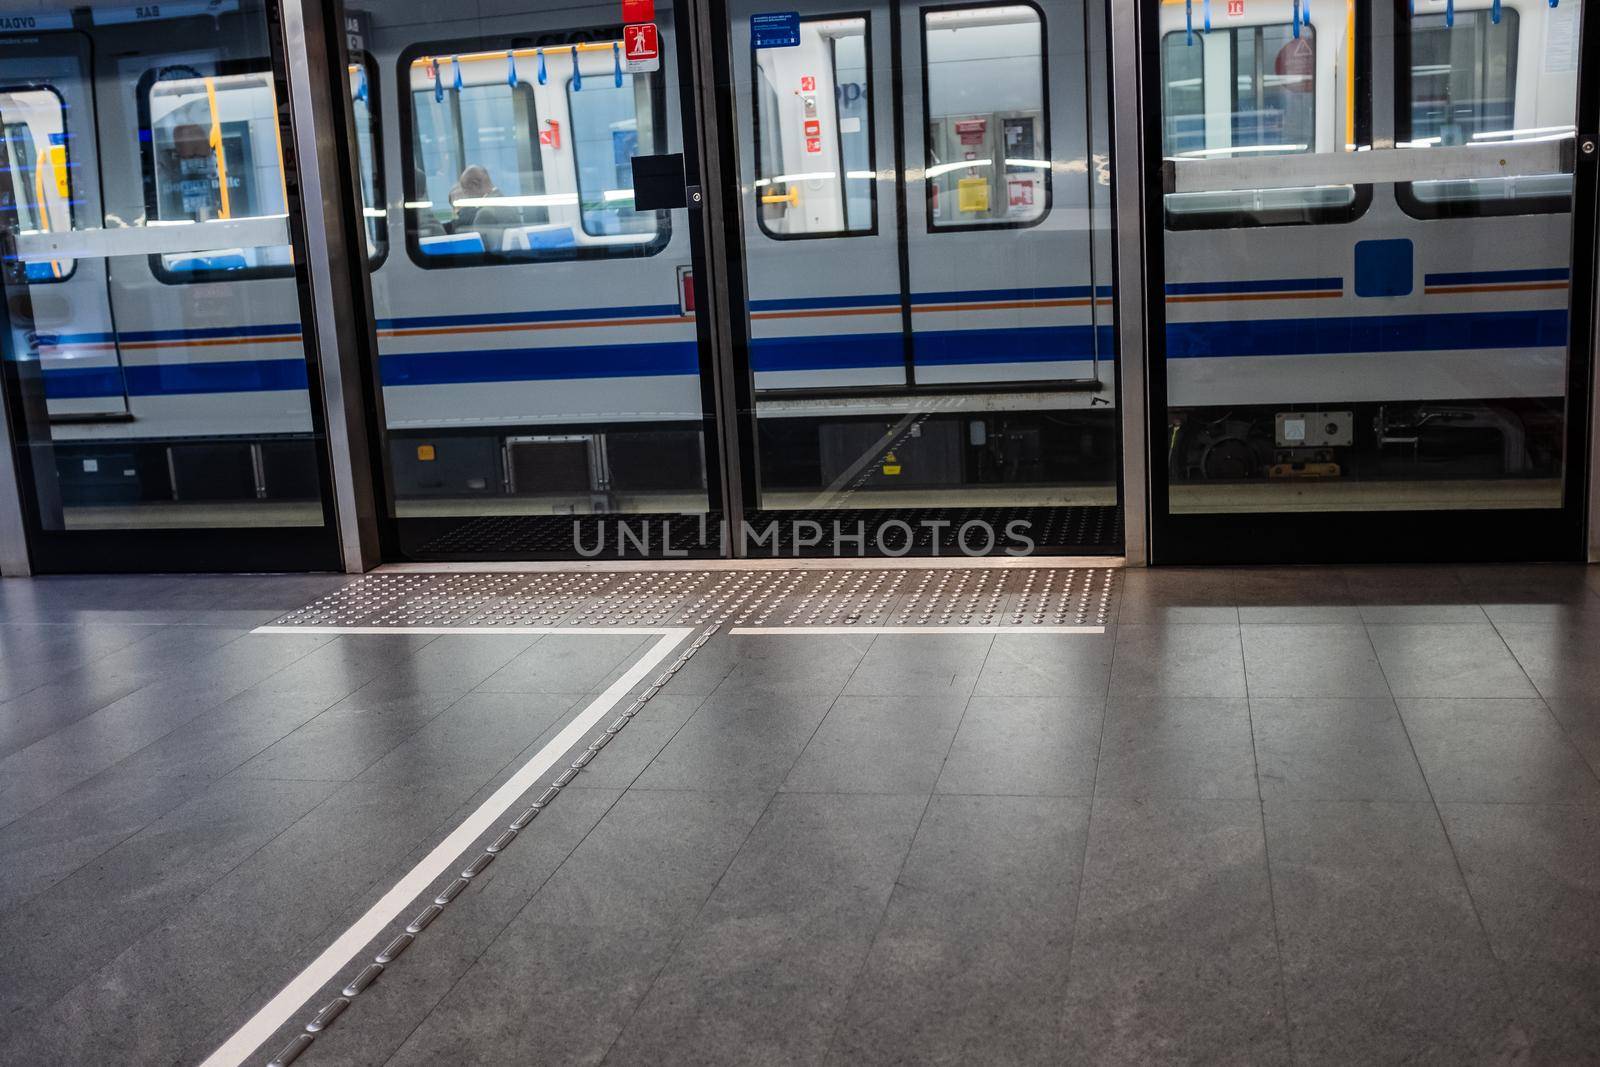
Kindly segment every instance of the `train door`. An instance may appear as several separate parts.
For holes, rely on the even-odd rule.
[[[11,166],[6,173],[21,235],[58,234],[97,224],[102,215],[99,159],[91,65],[91,42],[86,34],[70,31],[29,38],[0,38],[0,122]],[[33,293],[28,317],[13,316],[12,327],[20,350],[36,351],[53,384],[47,401],[50,418],[61,422],[121,421],[129,417],[128,398],[108,290],[107,260],[98,257],[62,258],[28,261],[23,268]]]
[[[748,393],[738,414],[747,444],[747,550],[822,553],[1118,551],[1116,371],[1110,354],[1107,154],[1091,88],[1103,73],[1103,29],[1093,3],[831,4],[818,0],[774,13],[755,0],[737,0],[729,9],[748,320]]]
[[[657,0],[650,40],[626,38],[617,0],[562,5],[544,0],[499,5],[492,17],[388,0],[346,10],[365,57],[353,77],[352,100],[381,121],[358,147],[372,242],[387,234],[388,250],[371,261],[389,518],[399,555],[411,559],[632,557],[715,553],[720,489],[706,317],[697,315],[695,277],[701,277],[700,217],[687,191],[698,184],[690,52],[678,4]]]
[[[1159,59],[1146,74],[1147,126],[1159,131],[1165,181],[1152,189],[1146,224],[1159,243],[1150,289],[1166,296],[1152,344],[1153,558],[1157,561],[1576,559],[1582,550],[1586,421],[1594,282],[1595,143],[1597,31],[1575,0],[1413,0],[1351,5],[1251,0],[1241,4],[1146,3],[1147,53]]]
[[[300,215],[281,35],[269,0],[239,0],[223,4],[87,4],[16,15],[0,27],[0,114],[5,126],[5,164],[0,170],[0,223],[7,252],[0,265],[8,320],[0,380],[23,471],[23,502],[32,564],[38,571],[302,569],[335,566],[340,556],[331,507],[315,338],[303,326],[310,293],[305,247],[294,245]]]

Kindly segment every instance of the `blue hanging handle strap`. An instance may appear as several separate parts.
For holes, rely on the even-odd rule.
[[[440,60],[435,58],[430,61],[433,67],[434,79],[434,98],[437,103],[442,103],[444,98],[444,90],[442,82],[442,72],[440,66]]]
[[[1193,46],[1193,0],[1185,0],[1186,8],[1186,46]]]
[[[461,64],[459,56],[452,56],[453,72],[453,89],[459,93],[462,88],[462,75]]]
[[[1212,30],[1211,7],[1211,0],[1203,0],[1203,24],[1205,32],[1208,33]]]
[[[536,49],[537,65],[537,81],[540,86],[546,84],[547,76],[545,56],[542,48]]]
[[[515,59],[515,54],[513,50],[508,50],[507,54],[508,66],[507,81],[509,86],[514,89],[518,86],[518,76]]]
[[[1310,5],[1310,0],[1302,0],[1301,6],[1302,20],[1303,25],[1307,27],[1311,26]]]
[[[614,84],[616,88],[621,88],[623,84],[623,74],[620,56],[620,43],[613,41],[613,47],[614,69]]]
[[[1299,39],[1301,35],[1301,5],[1300,0],[1293,0],[1292,13],[1292,34],[1295,39]]]
[[[582,78],[579,63],[579,56],[578,49],[575,44],[571,49],[571,55],[573,70],[573,75],[571,83],[571,87],[574,92],[581,91],[582,87]]]
[[[1454,0],[1446,0],[1445,24],[1447,28],[1452,28],[1455,20],[1454,15]]]
[[[355,92],[353,98],[358,101],[365,102],[369,99],[369,92],[366,74],[364,66],[358,66],[357,71],[358,78]]]

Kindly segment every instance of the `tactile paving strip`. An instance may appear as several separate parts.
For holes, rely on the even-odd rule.
[[[364,576],[336,592],[274,620],[271,627],[502,627],[724,625],[797,628],[823,626],[1100,626],[1112,616],[1116,585],[1114,568],[1046,567],[996,569],[991,567],[907,567],[769,570],[693,569],[640,572],[437,573],[381,573]]]

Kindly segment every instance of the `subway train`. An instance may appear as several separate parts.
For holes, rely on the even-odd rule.
[[[741,207],[750,317],[750,364],[768,486],[825,484],[891,416],[929,410],[928,434],[949,444],[925,484],[1069,482],[1114,469],[1116,425],[1102,14],[1070,1],[830,7],[805,0],[774,27],[742,0],[731,5]],[[631,157],[683,151],[685,136],[672,10],[659,6],[661,70],[628,74],[613,3],[463,20],[404,17],[401,4],[353,12],[351,77],[394,491],[403,499],[703,491],[702,395],[689,235],[680,215],[634,208]],[[39,357],[67,497],[89,501],[313,497],[304,480],[312,431],[292,256],[288,246],[65,260],[26,256],[29,233],[283,215],[287,201],[279,109],[261,23],[229,0],[161,7],[215,25],[216,49],[166,54],[161,18],[78,19],[0,34],[0,103],[30,300],[11,304],[15,346]],[[1558,463],[1565,358],[1569,175],[1172,193],[1165,198],[1168,383],[1174,480],[1221,481],[1403,474],[1439,455],[1460,475],[1535,476]],[[1352,2],[1166,0],[1160,7],[1164,155],[1179,160],[1254,160],[1267,174],[1282,155],[1335,155],[1392,128],[1395,143],[1419,147],[1571,137],[1579,4],[1546,0],[1406,0],[1395,40],[1374,41]],[[1370,106],[1357,100],[1360,63],[1373,63]]]

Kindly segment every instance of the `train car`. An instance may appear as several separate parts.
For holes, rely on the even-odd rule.
[[[1472,497],[1482,505],[1527,503],[1529,491],[1559,494],[1565,375],[1571,174],[1534,173],[1516,177],[1173,193],[1167,196],[1167,376],[1172,419],[1170,461],[1176,504],[1238,506],[1228,483],[1501,480],[1500,490]],[[1161,7],[1164,155],[1175,160],[1231,159],[1267,175],[1284,160],[1315,154],[1330,158],[1379,142],[1416,150],[1419,165],[1438,146],[1534,144],[1573,136],[1578,4],[1545,0],[1420,0],[1396,7],[1396,33],[1378,37],[1361,24],[1365,5],[1271,0],[1180,3]],[[1356,96],[1360,64],[1374,71],[1369,116]],[[1429,506],[1415,484],[1413,503],[1391,497],[1389,506]]]
[[[734,6],[731,34],[755,403],[764,489],[825,486],[882,435],[885,422],[915,413],[925,488],[1090,484],[1115,466],[1114,356],[1110,324],[1108,149],[1094,90],[1092,12],[1058,0],[834,9],[806,0],[772,39],[757,32],[761,11]],[[661,70],[628,74],[613,8],[590,4],[532,17],[367,21],[350,69],[394,487],[402,507],[504,499],[566,511],[704,506],[705,395],[695,329],[689,232],[668,213],[633,207],[631,158],[684,150],[682,76],[670,8],[659,10]],[[1166,201],[1172,478],[1190,484],[1451,475],[1547,481],[1560,464],[1569,175],[1171,194]],[[68,495],[74,501],[304,499],[312,427],[291,250],[286,246],[30,262],[30,307],[12,315],[19,350],[38,353]],[[1417,0],[1393,41],[1374,41],[1357,4],[1198,0],[1161,6],[1164,153],[1177,160],[1332,155],[1385,139],[1415,147],[1570,137],[1576,65],[1572,0]],[[275,217],[285,213],[282,93],[269,74],[267,43],[222,0],[193,16],[220,28],[215,48],[164,54],[162,19],[64,26],[0,38],[7,74],[0,96],[14,197],[25,232]]]

